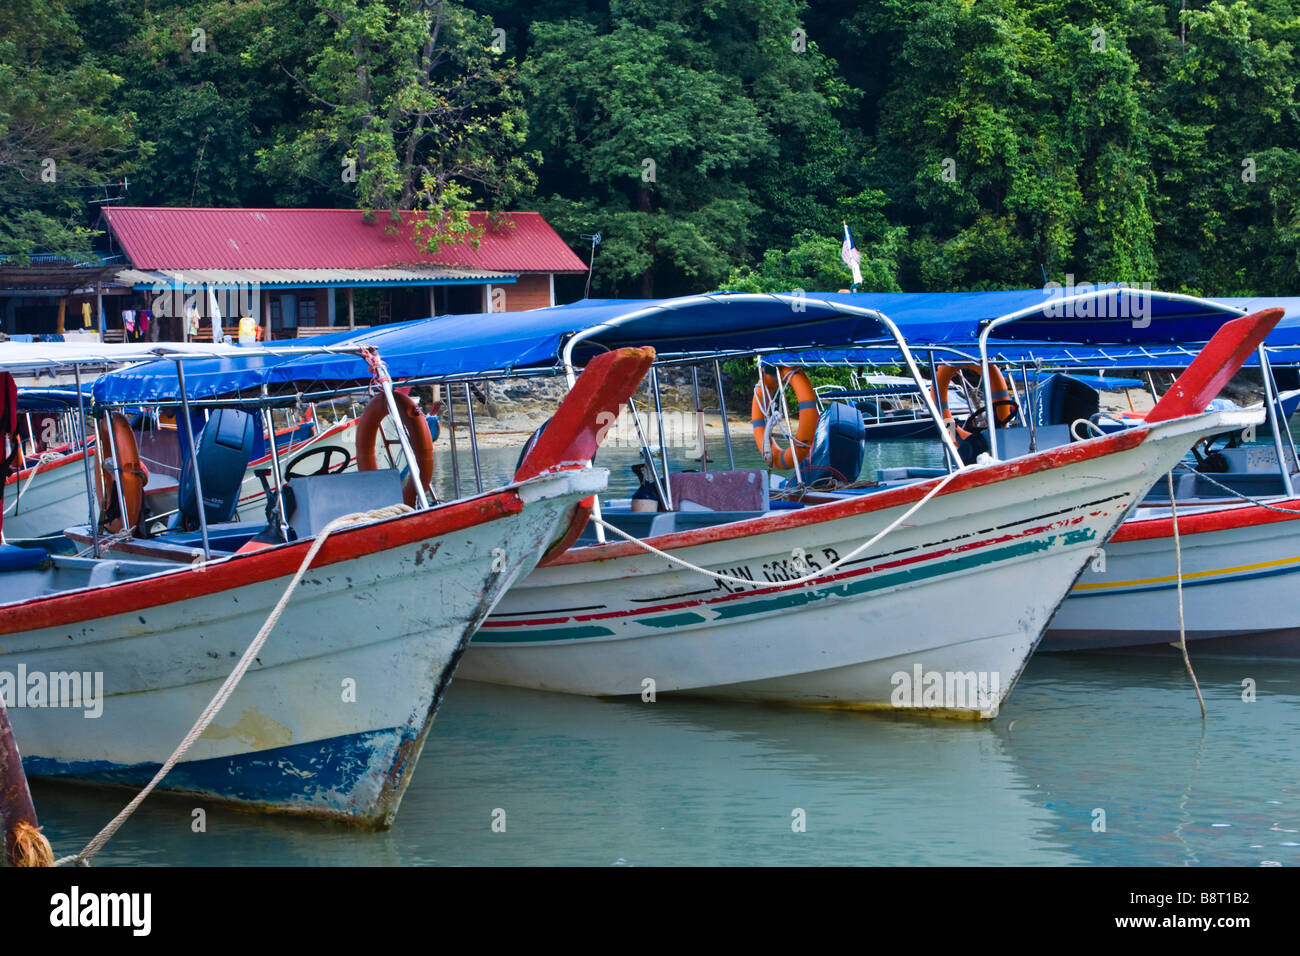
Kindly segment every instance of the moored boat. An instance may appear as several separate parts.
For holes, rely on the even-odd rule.
[[[519,480],[504,487],[429,505],[427,487],[417,493],[418,507],[407,506],[396,469],[299,478],[280,492],[284,511],[259,546],[224,555],[205,546],[209,560],[168,565],[123,559],[49,556],[35,549],[9,549],[0,582],[0,679],[28,774],[90,784],[137,787],[149,781],[237,664],[299,570],[310,566],[278,622],[223,706],[158,788],[252,809],[330,818],[372,828],[391,824],[465,643],[505,590],[569,530],[585,499],[605,486],[605,473],[586,464],[597,446],[598,417],[634,389],[650,358],[622,351],[599,358],[557,414],[549,443],[529,458]],[[388,371],[372,351],[364,362],[355,351],[335,354],[339,378],[373,382],[394,410]],[[150,372],[137,369],[120,381],[107,376],[95,386],[98,405],[129,401]],[[149,398],[189,405],[182,364],[171,381],[154,386]]]
[[[665,476],[671,511],[647,514],[603,509],[601,530],[630,540],[595,541],[590,531],[570,552],[547,560],[509,592],[472,642],[461,672],[468,679],[589,695],[684,693],[829,707],[911,711],[986,718],[997,714],[1056,608],[1088,560],[1155,480],[1203,437],[1260,420],[1258,412],[1203,412],[1206,391],[1230,377],[1279,316],[1272,313],[1229,322],[1231,311],[1202,303],[1203,322],[1223,327],[1178,389],[1141,428],[1011,460],[961,465],[949,438],[954,471],[943,478],[841,498],[807,498],[793,510],[769,510],[766,476],[755,472],[755,495],[731,494],[731,504],[682,508],[683,484],[726,483],[725,473],[697,477]],[[797,321],[765,310],[797,304],[801,314],[876,316],[920,384],[912,354],[883,311],[839,297],[730,295],[626,306],[623,314],[605,315],[583,335],[611,348],[636,335],[637,321],[669,313],[677,323],[695,316],[694,355],[707,347],[709,323],[747,306],[754,312],[754,339],[790,349],[800,337]],[[973,307],[995,320],[1006,300],[976,297]],[[781,333],[762,336],[763,320],[786,322]],[[1031,308],[1025,314],[1041,332],[1045,317]],[[925,393],[932,418],[940,427],[940,413]],[[1171,297],[1172,308],[1185,309],[1184,298]],[[822,328],[818,347],[833,346]],[[661,361],[674,359],[660,340]]]
[[[1300,516],[1294,444],[1287,425],[1298,393],[1278,391],[1273,365],[1294,362],[1299,339],[1293,314],[1285,317],[1251,361],[1259,370],[1267,399],[1246,407],[1268,417],[1247,430],[1231,431],[1202,440],[1173,470],[1178,530],[1163,476],[1086,566],[1054,617],[1040,645],[1040,651],[1121,650],[1172,653],[1183,635],[1198,655],[1300,658],[1300,606],[1294,587],[1300,553],[1292,522]],[[1186,366],[1198,346],[1171,333],[1162,343],[1138,344],[1107,340],[1104,326],[1085,343],[1002,343],[998,346],[1006,380],[1013,382],[1028,369],[1057,369],[1058,373],[1022,392],[1020,419],[1011,428],[997,427],[999,450],[1010,457],[1031,449],[1068,445],[1089,431],[1119,432],[1143,421],[1143,413],[1121,416],[1100,411],[1096,389],[1114,381],[1112,371],[1177,370]],[[1294,313],[1296,300],[1215,300],[1233,308],[1282,308]],[[896,469],[878,476],[885,483],[918,479],[927,469]],[[976,369],[989,358],[986,349],[949,359]],[[1078,368],[1107,370],[1106,378],[1092,380],[1074,373]],[[979,328],[966,328],[966,349],[978,348]],[[945,347],[960,349],[962,331],[946,335]],[[1218,397],[1212,407],[1234,409],[1242,407]]]

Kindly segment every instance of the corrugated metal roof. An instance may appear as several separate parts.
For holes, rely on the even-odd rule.
[[[448,267],[417,266],[401,268],[344,269],[162,269],[152,270],[130,269],[118,271],[116,278],[119,283],[137,288],[152,288],[159,285],[172,286],[230,288],[257,285],[263,288],[327,286],[348,286],[372,284],[441,285],[463,282],[490,282],[506,284],[516,281],[516,274],[511,273]]]
[[[393,223],[386,213],[379,213],[367,224],[360,210],[145,207],[106,206],[104,217],[137,270],[249,269],[364,269],[420,265],[448,266],[500,272],[586,272],[586,266],[537,212],[505,212],[502,224],[493,226],[485,213],[470,213],[474,225],[485,227],[478,248],[465,244],[444,248],[432,256],[421,252],[414,239],[414,213],[403,213],[400,222]]]

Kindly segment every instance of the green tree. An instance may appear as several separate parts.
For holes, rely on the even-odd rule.
[[[243,57],[262,68],[273,65],[295,82],[310,104],[298,121],[278,128],[273,145],[258,151],[258,167],[271,179],[290,182],[300,177],[322,184],[337,181],[359,207],[369,210],[415,209],[424,212],[422,234],[430,250],[444,242],[476,239],[467,214],[478,203],[504,208],[533,187],[535,156],[523,148],[528,122],[514,80],[513,60],[492,50],[492,24],[460,5],[434,0],[323,0],[319,12],[305,28],[305,39],[285,39],[272,28],[257,37]]]
[[[1297,65],[1292,40],[1296,37],[1297,17],[1293,8],[1281,22],[1242,3],[1209,2],[1203,9],[1187,11],[1188,43],[1183,54],[1171,60],[1167,81],[1154,94],[1159,119],[1160,189],[1156,206],[1158,250],[1163,281],[1174,287],[1219,294],[1281,293],[1291,290],[1298,280],[1296,239],[1300,218],[1296,185],[1300,162],[1296,99]]]
[[[133,115],[115,107],[115,96],[123,79],[102,67],[77,26],[75,0],[7,0],[0,8],[0,254],[24,258],[38,252],[73,257],[88,253],[94,232],[87,200],[103,193],[96,186],[125,176],[143,151],[135,136]]]
[[[757,248],[788,244],[798,230],[813,227],[838,235],[837,201],[848,193],[855,151],[834,113],[855,96],[800,25],[803,4],[786,0],[719,0],[703,4],[614,0],[607,15],[533,22],[523,71],[531,117],[532,141],[543,155],[540,208],[565,236],[599,232],[605,237],[596,259],[595,285],[608,291],[669,294],[716,287]]]

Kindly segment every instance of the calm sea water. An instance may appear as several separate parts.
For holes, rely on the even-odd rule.
[[[192,801],[154,794],[96,858],[100,865],[338,865],[1019,864],[1292,865],[1300,863],[1300,666],[1273,662],[1196,661],[1209,712],[1204,723],[1179,657],[1035,656],[999,718],[982,724],[664,698],[652,703],[586,699],[455,681],[444,703],[394,827],[382,835],[208,808],[205,833],[192,832]],[[60,854],[77,851],[122,807],[130,795],[34,782],[33,791],[45,831]],[[615,490],[630,491],[632,452],[613,448],[599,458],[615,471]],[[879,465],[940,463],[933,448],[896,446]],[[517,451],[495,450],[484,453],[485,479],[498,481],[511,471]],[[738,464],[754,464],[753,444],[737,442]],[[1257,685],[1253,703],[1241,699],[1246,677]],[[709,448],[721,468],[726,451]]]

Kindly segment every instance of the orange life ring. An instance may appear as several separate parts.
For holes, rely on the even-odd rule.
[[[751,419],[756,446],[774,468],[793,469],[796,458],[801,462],[809,456],[819,420],[816,392],[803,369],[779,368],[781,386],[771,374],[764,373],[762,382],[755,385],[751,405]],[[775,395],[778,388],[788,384],[792,386],[796,394],[798,416],[793,448],[785,448],[778,443],[774,434],[770,436],[770,448],[764,449],[764,433],[767,429],[767,419],[764,404],[765,395]]]
[[[977,363],[958,366],[941,365],[935,370],[934,399],[946,425],[950,425],[957,438],[964,439],[970,436],[969,432],[955,424],[955,420],[948,406],[948,390],[952,381],[961,370],[973,371],[977,378],[982,378],[981,367]],[[994,365],[989,365],[993,406],[1006,404],[1011,406],[1011,411],[1004,420],[1000,415],[997,420],[998,427],[1006,427],[1014,420],[1019,410],[1010,392],[1006,381],[1000,370]]]
[[[415,401],[401,392],[393,393],[406,429],[424,487],[428,491],[432,480],[434,463],[433,441],[426,418],[421,414]],[[366,405],[356,425],[356,458],[358,471],[372,471],[378,468],[375,442],[383,419],[388,416],[388,407],[383,393],[377,393]],[[409,506],[415,507],[417,497],[413,477],[409,477],[403,487],[404,502]]]
[[[96,453],[99,458],[99,466],[96,470],[96,488],[101,506],[101,524],[109,533],[118,533],[125,527],[135,528],[138,524],[144,503],[144,490],[148,480],[148,472],[140,459],[137,443],[129,423],[121,413],[113,413],[107,419],[101,418],[97,425]],[[127,511],[127,524],[124,525],[120,514],[109,521],[118,504],[115,483],[115,471],[121,471],[123,497]],[[115,470],[110,463],[114,446],[119,459],[118,466]],[[111,422],[112,444],[105,425]]]

